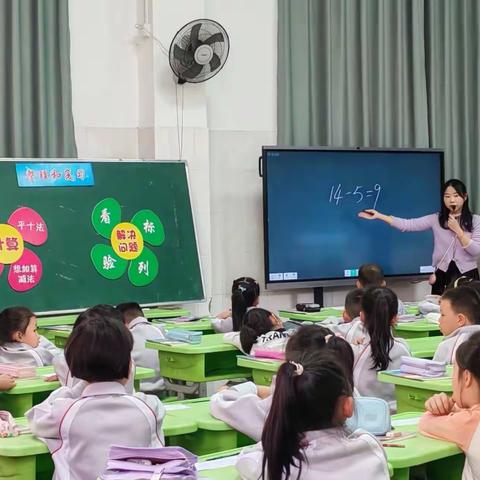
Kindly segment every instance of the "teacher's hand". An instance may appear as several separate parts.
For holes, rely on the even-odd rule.
[[[454,216],[450,215],[447,224],[448,228],[452,231],[458,236],[462,235],[463,231],[460,225],[457,220]]]
[[[365,219],[370,220],[380,219],[382,214],[381,215],[378,211],[371,209],[367,209],[369,210],[365,210],[358,213],[358,217]]]

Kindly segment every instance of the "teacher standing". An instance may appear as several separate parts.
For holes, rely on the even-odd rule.
[[[370,220],[381,220],[403,232],[417,232],[432,229],[434,238],[434,248],[432,258],[432,263],[435,273],[429,278],[432,285],[432,294],[442,295],[447,286],[461,276],[465,276],[474,279],[479,279],[477,260],[480,254],[480,216],[471,214],[468,203],[468,194],[464,183],[456,179],[451,179],[444,184],[442,190],[443,201],[440,212],[413,219],[405,219],[383,214],[375,210],[366,210],[359,213],[359,217]]]

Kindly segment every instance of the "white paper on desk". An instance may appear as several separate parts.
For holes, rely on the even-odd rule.
[[[342,312],[344,311],[344,307],[342,306],[336,306],[332,307],[325,307],[327,308],[331,308],[338,311],[342,311]]]
[[[421,417],[422,416],[418,416],[418,417],[409,418],[405,419],[393,419],[391,423],[393,427],[397,427],[411,425],[416,425],[418,424]]]
[[[209,470],[231,466],[234,466],[238,457],[238,454],[233,456],[197,463],[196,466],[197,470],[200,471]]]
[[[163,404],[166,411],[174,411],[181,410],[190,409],[191,407],[182,404],[176,405],[178,404]]]

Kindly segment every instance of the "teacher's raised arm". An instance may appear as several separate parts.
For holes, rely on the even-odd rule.
[[[366,210],[359,212],[358,217],[368,220],[380,220],[403,232],[417,232],[432,229],[434,238],[434,246],[432,258],[432,264],[435,272],[430,279],[433,294],[442,294],[449,285],[461,276],[479,280],[477,260],[480,255],[480,217],[471,213],[468,203],[468,194],[464,183],[456,179],[451,179],[444,184],[442,191],[442,200],[439,212],[412,219],[406,219],[384,214],[374,210]]]

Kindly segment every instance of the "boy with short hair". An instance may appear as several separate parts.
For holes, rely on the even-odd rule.
[[[132,353],[132,358],[135,364],[140,367],[151,368],[155,370],[156,376],[152,378],[142,381],[140,385],[142,391],[150,392],[164,390],[164,381],[160,374],[160,367],[159,363],[158,352],[145,346],[147,340],[164,340],[166,337],[164,329],[160,326],[152,325],[144,316],[141,306],[135,302],[129,302],[118,305],[117,309],[122,313],[124,322],[131,333],[134,341]]]

